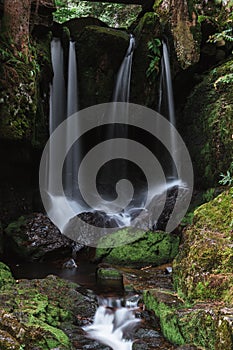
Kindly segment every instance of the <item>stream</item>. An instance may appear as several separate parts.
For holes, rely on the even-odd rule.
[[[51,274],[55,275],[78,284],[77,291],[86,296],[87,303],[91,303],[92,309],[95,310],[92,315],[84,316],[79,320],[78,325],[69,335],[76,350],[86,349],[109,350],[151,350],[155,349],[166,350],[175,350],[177,348],[165,340],[160,331],[160,326],[157,318],[150,312],[146,310],[141,297],[142,290],[148,288],[171,287],[171,279],[168,266],[165,265],[157,268],[151,267],[145,269],[137,270],[125,268],[121,268],[123,275],[125,290],[121,281],[115,280],[106,280],[98,281],[96,274],[96,265],[86,261],[79,261],[77,268],[63,268],[57,263],[49,262],[35,263],[14,262],[9,264],[16,279],[33,279],[38,278],[42,279]]]

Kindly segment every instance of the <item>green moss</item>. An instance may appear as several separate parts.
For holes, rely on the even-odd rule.
[[[178,345],[187,344],[191,344],[207,350],[225,349],[230,350],[232,345],[232,330],[229,322],[223,321],[226,317],[221,309],[221,304],[212,304],[204,303],[189,305],[178,299],[176,294],[166,290],[157,289],[157,290],[144,291],[143,299],[147,308],[154,311],[155,315],[159,318],[162,332],[167,339],[173,343]],[[218,342],[221,336],[221,343]]]
[[[213,69],[193,91],[189,97],[184,112],[184,128],[185,126],[184,138],[189,149],[193,162],[196,179],[197,184],[204,188],[208,188],[216,186],[220,177],[220,173],[226,173],[233,157],[232,121],[233,111],[233,84],[232,79],[233,65],[233,61],[231,60]]]
[[[176,235],[163,232],[149,232],[145,233],[138,231],[134,233],[135,237],[135,241],[129,244],[124,241],[128,242],[130,231],[122,230],[106,238],[105,241],[106,246],[112,246],[117,245],[117,247],[106,249],[97,247],[96,258],[112,264],[130,266],[143,266],[147,264],[158,265],[171,261],[174,258],[178,251],[179,243],[179,237]],[[136,239],[136,234],[139,237]],[[100,246],[103,245],[101,241]],[[115,241],[118,244],[114,244]]]
[[[118,279],[116,280],[122,279],[122,273],[116,269],[112,268],[99,268],[97,272],[97,277],[101,279]]]
[[[15,282],[15,281],[8,266],[1,262],[0,263],[0,289],[3,288],[8,288],[9,283],[10,284],[14,284]]]
[[[229,306],[233,301],[233,255],[232,238],[233,240],[231,221],[232,223],[233,202],[232,198],[233,192],[233,187],[218,196],[211,201],[199,207],[194,213],[193,225],[187,228],[184,234],[184,242],[173,264],[173,278],[175,287],[177,291],[190,300],[194,299],[203,300],[223,300]]]

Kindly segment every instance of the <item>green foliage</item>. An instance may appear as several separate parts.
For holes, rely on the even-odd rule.
[[[220,184],[224,185],[233,186],[233,162],[232,162],[229,169],[226,174],[220,174],[221,179],[219,181]]]
[[[149,78],[150,76],[154,80],[159,72],[160,61],[161,55],[160,49],[161,45],[161,43],[160,39],[156,38],[148,42],[148,49],[150,53],[148,56],[151,60],[148,68],[146,72],[146,76]]]
[[[141,10],[141,7],[136,5],[109,4],[100,2],[96,3],[84,2],[80,1],[76,2],[72,0],[56,0],[55,2],[58,10],[55,12],[54,17],[55,20],[61,23],[73,18],[85,17],[90,16],[98,18],[110,26],[115,27],[127,27],[134,21]]]
[[[214,199],[215,192],[215,188],[211,188],[209,189],[204,193],[203,193],[202,197],[204,202],[208,202],[212,200],[213,199]]]
[[[183,227],[187,227],[185,226],[190,225],[193,223],[194,212],[193,211],[191,212],[186,213],[186,214],[182,220],[180,225]]]

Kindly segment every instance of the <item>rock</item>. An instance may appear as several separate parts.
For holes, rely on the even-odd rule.
[[[123,276],[121,272],[118,270],[114,268],[109,267],[107,268],[100,267],[97,271],[97,279],[107,279],[122,280]]]
[[[132,233],[126,229],[124,229],[115,233],[108,237],[105,237],[96,249],[96,259],[107,263],[132,267],[141,267],[149,265],[157,266],[169,262],[174,258],[178,251],[180,237],[173,233],[159,232],[148,232],[144,233],[139,231],[133,233],[138,235],[138,239],[130,243],[124,244],[124,240],[127,239],[127,235]],[[102,248],[104,243],[108,247],[114,246],[114,241],[116,246],[117,247],[109,248]]]
[[[80,109],[90,106],[111,101],[116,74],[120,66],[129,44],[129,35],[125,32],[109,28],[101,27],[92,25],[85,27],[79,36],[76,45],[79,76],[80,105]]]
[[[78,267],[75,261],[73,260],[75,259],[69,259],[69,260],[63,263],[62,267],[68,269],[73,269]]]
[[[46,215],[38,213],[27,217],[21,217],[16,221],[12,223],[5,229],[8,248],[8,250],[14,252],[17,256],[31,261],[36,260],[44,260],[68,257],[70,257],[72,253],[72,245],[73,241],[64,236],[60,232]]]
[[[85,339],[80,326],[82,326],[94,316],[96,305],[94,298],[86,297],[76,291],[79,285],[66,281],[54,276],[50,276],[41,280],[21,280],[11,283],[5,277],[4,284],[0,284],[0,349],[7,350],[15,349],[19,350],[23,348],[26,350],[36,349],[41,350],[57,349],[62,350],[69,350],[75,348],[76,339],[74,334],[78,335],[79,341],[83,342]],[[11,280],[13,279],[8,268],[2,263],[0,263],[0,281],[3,281],[2,276],[2,271],[6,271]],[[74,323],[79,320],[79,326]]]
[[[7,287],[10,283],[10,285],[15,283],[15,281],[8,266],[1,262],[0,263],[0,289],[4,287]]]
[[[226,62],[213,69],[204,77],[203,81],[194,88],[187,101],[184,111],[183,116],[180,121],[182,130],[181,133],[189,150],[193,163],[196,186],[200,188],[206,188],[215,187],[218,183],[221,173],[226,173],[229,168],[232,158],[232,131],[233,117],[233,81],[232,77],[233,71],[233,60],[231,59]]]
[[[132,103],[136,103],[156,109],[157,105],[159,80],[159,73],[158,75],[155,69],[153,76],[147,76],[147,71],[149,67],[151,61],[150,52],[148,47],[148,43],[154,39],[161,37],[161,28],[158,15],[152,12],[147,12],[140,20],[137,25],[133,30],[136,40],[136,47],[133,58],[132,73],[131,79],[130,94],[130,100]]]
[[[76,18],[70,19],[70,20],[63,23],[63,27],[67,27],[69,29],[71,38],[77,41],[81,32],[83,31],[85,27],[90,26],[94,26],[107,27],[106,23],[103,22],[97,18],[91,17],[85,17],[81,18]]]
[[[173,71],[182,70],[186,69],[199,61],[200,53],[200,48],[199,48],[201,36],[200,26],[197,20],[197,14],[192,1],[189,0],[185,1],[181,0],[175,1],[176,0],[168,1],[155,1],[154,10],[160,15],[161,21],[165,27],[165,32],[168,38],[172,38],[171,43],[174,47],[175,53],[175,58],[173,54],[172,63],[174,67]]]
[[[233,344],[232,339],[232,325],[226,318],[224,314],[224,310],[221,303],[205,302],[206,303],[200,302],[192,306],[186,305],[173,291],[157,289],[157,290],[144,291],[144,301],[147,308],[154,311],[156,316],[159,317],[160,321],[161,329],[165,337],[174,344],[181,345],[183,346],[179,349],[197,349],[216,350],[214,349],[228,350],[232,349]],[[227,311],[230,315],[233,310],[232,309]]]
[[[233,188],[222,193],[211,201],[199,207],[194,213],[193,225],[187,228],[184,233],[183,242],[173,264],[173,278],[176,289],[186,298],[190,300],[210,300],[224,301],[227,305],[232,306],[233,302],[233,265],[232,263],[233,249],[232,241],[233,237],[232,222],[233,202],[232,198],[233,194]]]

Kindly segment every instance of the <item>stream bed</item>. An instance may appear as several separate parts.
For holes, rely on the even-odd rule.
[[[154,349],[167,350],[179,349],[165,340],[161,333],[160,326],[157,318],[150,312],[146,310],[141,297],[143,289],[157,288],[159,287],[172,288],[171,281],[171,277],[169,273],[169,266],[153,267],[149,267],[139,270],[123,268],[120,269],[123,275],[124,289],[119,281],[109,280],[99,282],[96,273],[97,265],[82,261],[78,263],[78,266],[73,268],[62,268],[57,264],[51,262],[41,263],[28,263],[16,262],[9,264],[14,276],[18,280],[41,280],[51,275],[55,275],[60,277],[65,280],[77,283],[76,291],[81,295],[84,301],[75,307],[76,319],[72,327],[68,326],[65,330],[69,337],[74,349],[79,350],[83,349],[112,350],[150,350]]]

